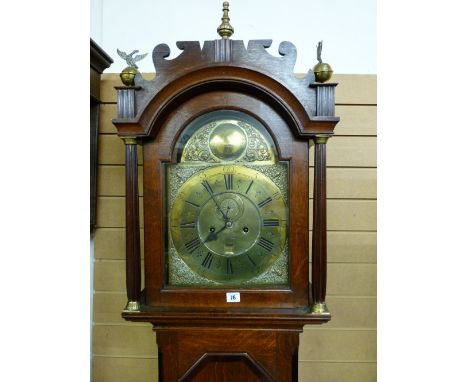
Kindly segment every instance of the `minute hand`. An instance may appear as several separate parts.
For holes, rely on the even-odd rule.
[[[226,223],[229,219],[225,213],[223,211],[220,206],[218,202],[215,198],[213,193],[211,189],[207,183],[203,182],[203,185],[207,190],[210,196],[210,197],[215,203],[218,209],[221,213],[223,215],[223,219]]]
[[[226,223],[230,220],[229,219],[227,215],[227,213],[224,213],[224,212],[221,208],[218,202],[214,197],[214,195],[212,195],[212,199],[214,200],[216,205],[218,209],[221,213],[223,217],[224,222]],[[229,213],[229,208],[228,211]]]

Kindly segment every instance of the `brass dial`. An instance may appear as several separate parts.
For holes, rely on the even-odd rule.
[[[238,165],[218,165],[199,171],[189,178],[181,187],[175,198],[169,217],[171,239],[177,252],[192,271],[205,278],[221,283],[233,283],[247,281],[263,273],[269,269],[281,253],[286,241],[288,212],[285,201],[280,191],[273,181],[265,175],[253,169]]]

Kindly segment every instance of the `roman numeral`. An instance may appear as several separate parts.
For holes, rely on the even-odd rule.
[[[213,191],[209,183],[207,183],[209,182],[205,180],[201,182],[203,183],[202,184],[208,192],[208,193],[212,195],[213,193]]]
[[[229,274],[233,274],[233,267],[231,261],[230,257],[229,259],[228,257],[226,260],[226,273]]]
[[[192,253],[200,246],[201,242],[199,238],[196,238],[186,243],[185,244],[186,249],[191,253]]]
[[[185,200],[185,202],[197,208],[201,207],[197,204],[187,200]]]
[[[256,244],[257,244],[264,249],[268,251],[271,251],[273,248],[274,244],[268,240],[262,237],[260,237],[260,238]]]
[[[232,190],[233,188],[233,174],[224,174],[224,178],[226,190]]]
[[[261,202],[259,204],[258,202],[258,207],[261,208],[265,206],[267,204],[271,202],[272,202],[272,198],[270,197],[267,198]]]
[[[247,255],[248,258],[253,266],[256,266],[256,264],[252,258],[251,259],[250,255]]]
[[[281,196],[280,192],[275,192],[272,196],[273,199],[277,200],[281,198]]]
[[[195,222],[189,222],[185,223],[181,223],[179,227],[182,228],[195,228]]]
[[[202,263],[202,266],[209,269],[211,266],[213,259],[213,254],[209,252],[208,252],[204,259]]]
[[[254,181],[252,180],[249,185],[245,193],[245,194],[249,194],[248,193]]]
[[[263,220],[263,226],[268,227],[275,226],[279,226],[279,220],[277,219],[267,219]]]

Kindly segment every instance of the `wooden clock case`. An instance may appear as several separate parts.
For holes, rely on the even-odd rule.
[[[160,381],[297,381],[297,350],[303,325],[325,323],[331,318],[325,304],[326,278],[326,171],[325,156],[326,142],[340,118],[334,116],[334,94],[336,83],[323,84],[315,82],[314,72],[310,71],[301,79],[293,74],[297,48],[287,41],[279,45],[279,57],[272,56],[266,51],[272,40],[250,40],[246,49],[243,41],[224,39],[205,41],[202,48],[198,42],[188,41],[176,43],[182,53],[174,59],[166,59],[171,54],[166,44],[157,45],[152,53],[157,76],[146,82],[139,74],[135,78],[135,86],[118,87],[118,118],[113,121],[126,146],[126,207],[127,293],[129,302],[122,315],[126,320],[151,322],[157,334]],[[290,286],[283,288],[219,288],[171,287],[166,285],[165,242],[165,179],[164,164],[176,161],[175,145],[184,128],[197,117],[216,110],[236,110],[248,114],[261,122],[272,136],[280,160],[289,161],[289,209]],[[137,169],[137,144],[143,144],[144,229],[144,289],[141,291],[139,221]],[[315,141],[313,242],[312,247],[312,283],[309,283],[309,139]],[[226,302],[226,292],[240,291],[241,301],[235,304]]]

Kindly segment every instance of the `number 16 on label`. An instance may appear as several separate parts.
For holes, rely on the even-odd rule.
[[[226,295],[226,301],[229,303],[236,303],[240,302],[240,293],[238,292],[227,292]]]

